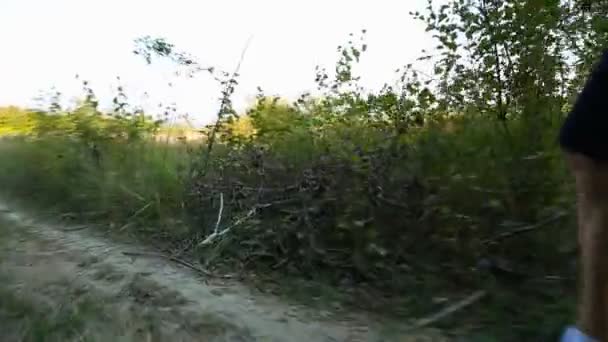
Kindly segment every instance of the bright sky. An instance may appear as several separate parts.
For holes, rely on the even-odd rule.
[[[268,94],[294,98],[302,92],[314,89],[314,67],[318,64],[332,70],[337,57],[336,47],[348,41],[348,34],[367,29],[366,41],[369,46],[357,70],[367,88],[376,88],[395,79],[394,69],[415,61],[423,48],[429,49],[433,42],[421,23],[412,20],[408,11],[424,8],[427,0],[218,0],[214,1],[194,0],[0,0],[0,104],[34,105],[33,97],[54,86],[69,99],[81,94],[81,84],[75,78],[76,73],[89,82],[104,104],[110,102],[116,83],[116,75],[120,77],[132,101],[151,108],[161,102],[176,102],[180,110],[191,113],[197,122],[210,122],[218,106],[219,85],[204,74],[194,80],[175,81],[168,66],[149,66],[132,53],[134,38],[147,35],[164,37],[179,49],[194,54],[203,65],[213,65],[225,70],[233,70],[248,38],[252,39],[241,69],[241,80],[234,97],[235,108],[242,111],[250,103],[259,85]],[[173,88],[166,87],[169,80],[176,84]]]

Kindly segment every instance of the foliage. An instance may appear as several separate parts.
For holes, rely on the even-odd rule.
[[[564,1],[482,0],[448,0],[439,5],[430,0],[426,9],[411,16],[424,22],[437,43],[438,54],[420,57],[435,61],[435,72],[427,78],[409,64],[399,70],[399,82],[372,93],[360,86],[355,67],[366,51],[365,30],[338,49],[338,60],[332,73],[318,66],[315,77],[320,96],[304,95],[294,103],[260,94],[251,109],[238,116],[229,100],[237,84],[238,72],[228,73],[204,66],[165,40],[145,37],[137,41],[136,52],[150,64],[154,57],[170,58],[188,78],[206,70],[224,86],[217,123],[201,131],[207,146],[183,143],[159,144],[147,139],[162,127],[128,105],[124,96],[117,96],[116,109],[109,115],[99,113],[90,91],[80,107],[65,113],[55,106],[46,113],[33,113],[11,108],[0,111],[1,133],[19,132],[36,138],[3,141],[0,149],[10,163],[0,164],[0,182],[15,194],[85,215],[91,212],[125,230],[152,235],[179,244],[179,253],[196,252],[209,267],[225,264],[278,272],[341,284],[364,284],[394,295],[404,291],[448,295],[483,285],[505,294],[490,301],[501,314],[485,316],[486,323],[499,329],[505,319],[533,320],[543,300],[572,299],[573,285],[567,281],[540,287],[535,283],[549,275],[567,279],[574,274],[567,266],[576,248],[571,183],[555,141],[557,129],[606,37],[605,20],[596,14],[606,9],[600,4],[589,6]],[[506,260],[523,268],[524,278],[517,286],[506,278],[485,278],[474,265],[487,258]],[[505,340],[545,338],[566,319],[562,304],[543,308],[552,325],[536,335],[525,325],[503,332]],[[507,308],[520,295],[536,301]]]
[[[17,107],[10,106],[8,107],[0,108],[0,136],[28,134],[32,133],[36,124],[36,116],[32,113]]]

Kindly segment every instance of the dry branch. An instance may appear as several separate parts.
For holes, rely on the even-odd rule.
[[[200,241],[199,246],[205,246],[210,244],[216,239],[223,236],[229,232],[234,228],[239,225],[243,223],[248,219],[255,215],[260,207],[256,206],[250,210],[245,216],[236,220],[233,224],[221,231],[216,231],[210,235],[201,242]]]
[[[124,252],[121,254],[128,256],[133,256],[131,257],[139,256],[158,257],[167,259],[174,262],[191,269],[203,275],[210,277],[217,277],[209,271],[202,268],[184,260],[171,256],[160,253],[140,252]]]
[[[228,233],[233,229],[238,226],[242,224],[247,220],[256,215],[259,209],[266,208],[272,206],[272,205],[288,203],[293,201],[293,199],[285,200],[262,204],[255,205],[253,208],[248,211],[246,215],[238,219],[231,225],[219,232],[219,226],[216,226],[216,231],[210,235],[204,240],[197,245],[199,246],[204,246],[208,245],[212,243],[217,239]]]
[[[128,188],[123,184],[121,184],[120,187],[120,189],[124,191],[125,193],[130,195],[135,198],[139,200],[139,201],[146,202],[146,200],[143,196],[132,190],[131,190]]]
[[[497,242],[520,234],[533,231],[556,221],[566,216],[566,213],[558,213],[558,214],[537,223],[521,227],[517,229],[505,232],[498,235],[490,239],[482,241],[484,245]]]
[[[223,193],[220,193],[220,207],[218,212],[218,216],[214,230],[214,234],[217,234],[219,230],[219,226],[221,222],[222,215],[224,204]]]
[[[480,290],[467,297],[460,301],[453,304],[434,314],[424,318],[417,320],[408,330],[418,329],[427,326],[436,322],[464,308],[473,304],[481,299],[486,296],[487,292]]]
[[[62,229],[60,230],[67,232],[71,232],[83,230],[88,228],[90,226],[86,225],[81,225],[77,226],[74,226]]]

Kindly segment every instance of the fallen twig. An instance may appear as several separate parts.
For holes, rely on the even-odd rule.
[[[232,230],[232,229],[241,224],[256,214],[259,208],[260,207],[256,206],[249,211],[245,216],[236,220],[233,224],[221,231],[216,231],[208,236],[206,239],[199,243],[199,246],[203,246],[211,244],[215,239],[220,237],[226,234]]]
[[[204,185],[205,188],[213,190],[231,190],[237,188],[244,191],[267,192],[283,192],[291,189],[296,187],[293,185],[282,187],[253,187],[234,185],[225,186],[223,185]]]
[[[189,268],[202,274],[209,277],[217,277],[209,271],[202,268],[184,260],[171,256],[160,253],[142,252],[122,252],[123,255],[135,257],[136,256],[140,256],[157,257],[164,258]]]
[[[487,294],[484,290],[480,290],[467,297],[460,301],[453,304],[434,314],[424,318],[417,320],[412,326],[407,329],[408,330],[418,329],[429,325],[434,323],[444,318],[453,313],[473,304],[483,298]]]
[[[221,220],[224,203],[223,202],[223,193],[220,193],[220,207],[218,213],[218,217],[214,229],[213,233],[208,236],[205,240],[200,243],[199,245],[205,245],[210,243],[216,238],[225,234],[226,234],[228,229],[226,229],[220,232],[219,227]]]
[[[490,239],[482,241],[482,244],[494,243],[514,236],[520,234],[536,230],[550,223],[552,223],[566,216],[566,213],[560,213],[537,223],[529,225],[513,230],[502,233]]]
[[[390,205],[394,207],[405,209],[408,209],[408,206],[404,204],[391,199],[389,199],[381,195],[379,195],[378,194],[377,199],[386,204]]]
[[[236,220],[233,224],[221,231],[215,231],[197,245],[199,246],[203,246],[211,244],[214,240],[230,232],[231,230],[245,222],[248,219],[254,216],[257,212],[260,209],[269,207],[282,201],[278,201],[276,202],[263,204],[259,204],[255,206],[244,216]]]
[[[154,203],[150,202],[148,203],[139,209],[127,219],[127,221],[130,220],[144,212],[147,208],[153,204]]]
[[[279,268],[288,262],[290,260],[287,258],[285,258],[275,264],[270,267],[273,269],[277,269]]]
[[[146,199],[141,195],[132,190],[128,189],[125,185],[121,184],[120,187],[124,192],[130,195],[143,202],[146,202]]]
[[[139,209],[126,220],[126,221],[128,221],[117,230],[122,231],[124,230],[133,224],[133,223],[129,221],[131,220],[142,213],[149,207],[153,204],[153,202],[149,202],[141,208]]]
[[[89,227],[86,225],[81,225],[79,226],[75,226],[62,229],[60,230],[67,232],[71,232],[76,231],[83,230]]]
[[[218,234],[217,233],[219,230],[219,226],[221,221],[224,204],[223,195],[223,193],[220,193],[220,207],[218,212],[218,216],[214,230],[214,234]]]

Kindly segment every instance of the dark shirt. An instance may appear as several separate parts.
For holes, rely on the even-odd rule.
[[[561,146],[566,150],[580,153],[599,161],[608,161],[608,50],[605,50],[601,57],[600,61],[595,65],[591,74],[587,80],[583,89],[579,95],[574,105],[572,110],[568,115],[560,131],[559,140]]]

